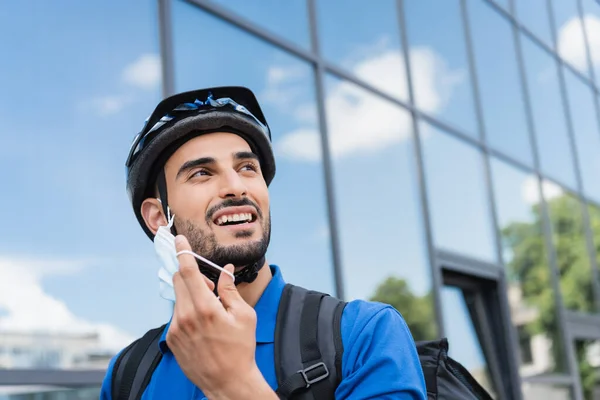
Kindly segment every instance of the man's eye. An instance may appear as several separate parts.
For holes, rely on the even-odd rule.
[[[255,164],[251,163],[247,163],[249,164],[245,164],[242,168],[242,170],[246,170],[257,171],[258,168]]]
[[[203,169],[202,169],[194,172],[191,176],[191,178],[196,177],[202,176],[206,176],[210,175],[208,171]]]

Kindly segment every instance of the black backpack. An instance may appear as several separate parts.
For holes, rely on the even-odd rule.
[[[309,290],[290,284],[285,284],[277,316],[274,342],[275,370],[279,386],[277,393],[281,399],[308,400],[329,400],[335,398],[334,393],[341,379],[341,365],[343,350],[340,328],[342,313],[346,303],[326,294]],[[446,338],[433,341],[415,342],[425,378],[428,400],[492,400],[490,396],[462,365],[448,356],[448,342]],[[139,400],[150,381],[151,375],[163,356],[157,344],[166,325],[149,331],[141,338],[133,342],[121,352],[113,367],[111,395],[113,400]]]

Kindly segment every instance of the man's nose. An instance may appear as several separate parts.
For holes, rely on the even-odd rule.
[[[230,197],[241,197],[247,195],[247,189],[243,181],[236,171],[232,170],[227,172],[228,173],[223,174],[221,181],[221,186],[219,195],[223,198]]]

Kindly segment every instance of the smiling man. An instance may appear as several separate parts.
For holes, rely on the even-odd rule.
[[[271,235],[270,207],[268,187],[275,175],[275,162],[271,146],[271,133],[253,92],[243,87],[219,87],[177,94],[160,102],[134,141],[127,160],[127,187],[136,217],[148,237],[154,241],[157,252],[166,269],[176,265],[172,279],[173,297],[163,296],[174,301],[173,315],[165,325],[152,330],[119,353],[110,363],[101,391],[101,399],[274,399],[283,398],[306,399],[426,399],[423,374],[413,339],[400,313],[388,305],[358,300],[345,303],[328,296],[286,284],[279,266],[269,264],[265,258]]]

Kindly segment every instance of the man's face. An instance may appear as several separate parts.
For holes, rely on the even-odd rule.
[[[259,161],[246,141],[239,136],[231,133],[220,132],[201,135],[185,143],[170,157],[165,166],[169,206],[175,217],[175,226],[178,234],[182,234],[187,237],[193,250],[198,254],[222,266],[232,262],[237,268],[253,263],[265,255],[270,239],[270,215],[268,189],[261,173]]]

